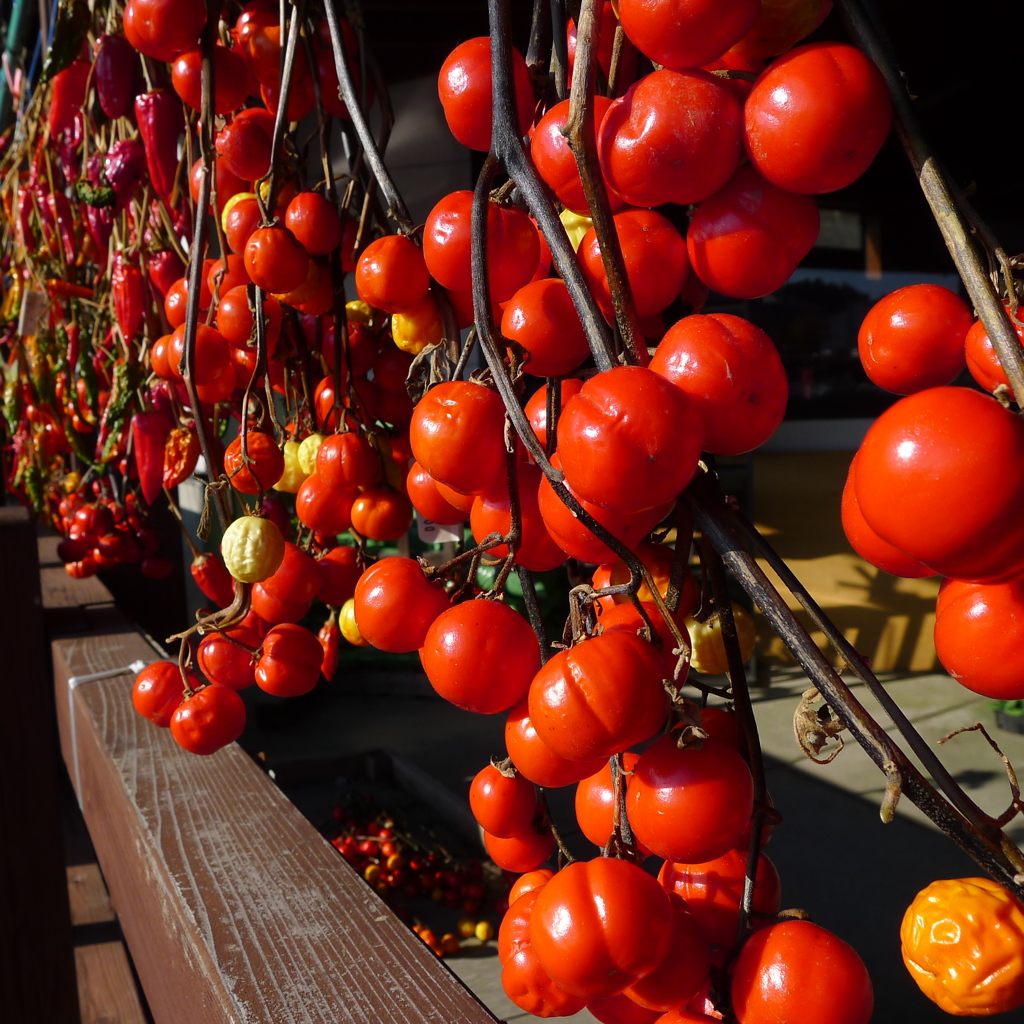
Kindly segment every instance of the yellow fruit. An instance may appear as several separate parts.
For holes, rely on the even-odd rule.
[[[373,310],[368,304],[361,300],[350,300],[345,304],[346,316],[346,320],[350,323],[368,324],[372,321]]]
[[[483,920],[477,923],[475,930],[475,935],[478,940],[485,942],[494,938],[495,933],[492,925],[489,921]]]
[[[232,577],[244,583],[255,583],[267,579],[280,567],[285,552],[285,542],[278,527],[271,520],[247,515],[235,519],[226,529],[221,542],[221,552],[225,565]]]
[[[704,623],[699,623],[690,616],[685,621],[692,645],[691,668],[703,674],[721,674],[727,672],[728,666],[719,616],[716,611]],[[753,620],[747,611],[738,604],[732,603],[732,610],[743,661],[747,661],[753,653],[755,638]]]
[[[360,632],[356,623],[354,613],[354,599],[348,599],[338,612],[338,619],[339,628],[345,640],[354,646],[360,647],[369,645]]]
[[[297,493],[302,482],[309,474],[303,471],[299,463],[299,443],[291,440],[285,442],[283,450],[285,465],[284,471],[277,483],[273,485],[275,489],[284,493]]]
[[[325,439],[324,435],[314,433],[305,438],[298,446],[298,462],[301,470],[308,476],[315,471],[316,454]]]
[[[407,310],[392,315],[391,322],[393,339],[397,347],[413,355],[417,355],[426,347],[441,341],[444,334],[443,321],[437,305],[432,296],[428,294],[425,299]]]
[[[583,238],[592,226],[592,219],[566,209],[561,212],[559,217],[565,229],[574,250],[577,250]]]
[[[1024,907],[1005,889],[990,879],[977,877],[934,881],[916,896],[903,918],[900,931],[901,951],[906,967],[922,992],[946,1013],[964,1016],[982,1016],[1009,1011],[1024,1005]]]
[[[221,216],[221,224],[223,229],[227,232],[227,219],[229,214],[236,204],[245,199],[256,199],[256,193],[252,192],[240,192],[228,199],[224,204]]]
[[[467,917],[463,917],[457,922],[456,929],[458,934],[464,938],[474,937],[477,923],[473,918]]]

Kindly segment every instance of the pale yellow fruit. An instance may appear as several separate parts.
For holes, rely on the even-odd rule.
[[[221,553],[224,563],[232,577],[244,583],[255,583],[269,578],[281,565],[285,549],[284,539],[278,527],[270,520],[253,516],[242,516],[232,522],[225,531],[221,543]]]
[[[493,926],[489,921],[484,920],[477,923],[475,930],[475,934],[478,940],[483,942],[493,939],[495,934]]]
[[[314,433],[305,438],[299,445],[298,452],[298,461],[301,469],[307,476],[315,472],[316,455],[325,438],[322,434]]]
[[[354,646],[360,647],[369,645],[360,632],[356,623],[354,612],[354,599],[348,599],[338,612],[338,624],[342,635],[346,641]]]
[[[302,483],[309,474],[304,471],[299,462],[299,455],[300,443],[293,441],[285,441],[283,451],[285,466],[282,476],[274,486],[276,490],[286,493],[297,493]]]
[[[685,621],[692,645],[691,668],[703,674],[721,674],[727,672],[728,664],[719,615],[716,611],[702,624],[689,616]],[[743,661],[747,661],[753,653],[755,640],[754,623],[749,613],[739,605],[733,602],[732,610]]]

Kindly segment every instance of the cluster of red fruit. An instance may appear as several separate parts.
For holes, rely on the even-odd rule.
[[[366,822],[346,817],[342,807],[334,811],[340,827],[330,841],[361,877],[383,897],[403,920],[411,921],[414,932],[439,956],[459,953],[461,939],[473,937],[485,940],[493,936],[493,927],[481,915],[488,903],[488,890],[483,881],[483,866],[479,860],[471,859],[458,863],[446,851],[415,846],[411,848],[395,832],[395,821],[385,816]],[[414,912],[408,902],[427,899],[463,914],[452,932],[440,932],[414,919]],[[507,907],[507,900],[499,899],[493,905],[494,914],[503,915]]]
[[[1024,662],[1021,657],[1024,622],[1024,527],[1019,514],[1024,491],[1024,423],[1002,403],[970,388],[948,386],[967,368],[981,387],[1012,401],[1014,396],[985,329],[961,298],[940,286],[923,284],[900,289],[879,301],[865,318],[859,337],[861,360],[869,377],[879,386],[903,396],[874,423],[852,462],[843,498],[843,524],[851,544],[864,558],[890,574],[912,578],[944,576],[936,607],[935,640],[937,655],[946,670],[966,687],[985,696],[1005,700],[1024,699]],[[1024,327],[1015,324],[1018,335],[1024,339]]]
[[[165,556],[158,554],[162,541],[161,533],[147,524],[148,511],[131,491],[126,494],[122,502],[118,501],[97,482],[93,501],[89,502],[81,491],[60,500],[58,511],[63,538],[58,545],[57,552],[70,576],[80,579],[94,575],[100,569],[138,562],[142,573],[152,579],[165,579],[173,569],[173,563]]]

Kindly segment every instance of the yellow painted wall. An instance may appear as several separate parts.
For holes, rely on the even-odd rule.
[[[853,553],[845,537],[840,520],[840,500],[852,452],[782,452],[753,454],[753,514],[758,527],[858,651],[868,658],[876,671],[929,671],[938,668],[933,645],[934,607],[939,579],[911,580],[888,576]],[[758,617],[759,652],[769,662],[792,664],[792,657],[762,618]],[[820,632],[812,630],[811,634],[835,665],[836,658]],[[806,627],[810,622],[794,598],[788,601]],[[791,598],[773,573],[761,563],[785,597]]]

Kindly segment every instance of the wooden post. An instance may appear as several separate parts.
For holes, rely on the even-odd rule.
[[[79,1013],[56,772],[58,760],[53,692],[48,677],[35,528],[27,509],[19,506],[0,506],[0,650],[3,660],[0,675],[4,703],[0,719],[0,998],[4,1024],[79,1024]]]
[[[135,713],[131,706],[132,661],[154,661],[155,653],[141,636],[109,621],[106,632],[59,640],[52,645],[62,747],[125,939],[156,1024],[280,1024],[286,1020],[311,1024],[419,1024],[434,1020],[452,1024],[496,1024],[493,1017],[298,812],[236,744],[205,758],[187,754],[168,735]],[[68,680],[95,677],[70,691]]]

